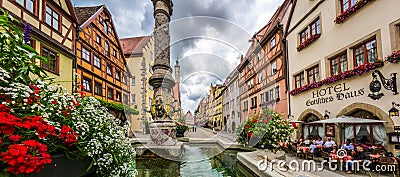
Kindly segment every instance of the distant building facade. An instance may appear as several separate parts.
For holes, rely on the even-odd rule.
[[[121,44],[123,47],[124,55],[127,60],[128,66],[132,74],[130,85],[131,92],[130,99],[130,106],[135,109],[139,111],[139,115],[131,115],[131,129],[135,132],[146,132],[145,127],[146,127],[145,122],[151,122],[151,115],[148,111],[150,110],[152,102],[153,92],[153,88],[147,83],[152,73],[152,67],[154,59],[154,40],[152,36],[140,36],[142,37],[125,38],[120,40]]]
[[[241,123],[240,116],[240,100],[239,93],[238,80],[239,72],[235,68],[226,79],[224,85],[226,86],[222,93],[223,109],[223,119],[227,121],[226,122],[225,130],[230,133],[234,133],[237,126]]]

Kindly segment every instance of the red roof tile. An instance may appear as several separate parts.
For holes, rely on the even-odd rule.
[[[142,37],[137,37],[120,39],[120,41],[124,55],[138,54],[142,54],[143,50],[143,48],[147,43],[150,40],[151,36],[140,36]]]

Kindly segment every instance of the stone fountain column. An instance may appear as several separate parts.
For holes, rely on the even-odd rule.
[[[172,14],[172,9],[173,5],[172,0],[152,0],[154,8],[155,27],[154,32],[155,58],[153,68],[152,66],[153,74],[149,79],[149,83],[154,89],[154,94],[152,100],[151,113],[153,121],[150,125],[150,130],[151,142],[148,144],[155,146],[172,146],[176,144],[176,131],[175,124],[172,118],[174,112],[173,107],[174,100],[172,94],[172,89],[175,84],[175,82],[172,76],[172,70],[170,66],[170,36],[169,29],[170,17]]]

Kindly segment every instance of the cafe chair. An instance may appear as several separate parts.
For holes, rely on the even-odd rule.
[[[296,157],[302,158],[303,154],[303,152],[301,150],[297,149],[296,152]]]
[[[399,170],[398,163],[394,157],[380,157],[379,160],[380,167],[385,166],[386,166],[386,169],[389,169],[389,167],[394,166],[395,168],[393,172],[392,170],[392,173],[394,177],[399,176]],[[378,171],[378,177],[381,173],[381,171]]]
[[[314,160],[314,155],[316,154],[309,152],[307,152],[306,155],[305,159],[308,160]]]
[[[364,174],[368,174],[370,177],[372,177],[372,175],[370,171],[366,171],[362,166],[363,162],[359,162],[360,166],[359,169],[360,171],[358,172],[364,172]],[[357,172],[357,168],[353,166],[354,174],[358,173]],[[373,167],[369,166],[370,170],[373,170],[371,168]],[[379,174],[378,175],[379,177]]]

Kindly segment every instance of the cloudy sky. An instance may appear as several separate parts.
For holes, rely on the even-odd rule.
[[[202,97],[206,95],[209,89],[210,84],[221,84],[229,73],[239,64],[239,55],[246,53],[249,44],[248,40],[259,30],[268,23],[269,19],[283,0],[173,0],[174,4],[173,15],[171,19],[171,62],[173,65],[178,57],[181,64],[181,88],[182,106],[185,111],[189,110],[193,111],[197,106]],[[120,38],[148,35],[152,34],[154,27],[153,8],[151,0],[72,0],[74,6],[88,6],[106,4],[108,8],[111,12]]]

